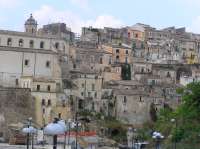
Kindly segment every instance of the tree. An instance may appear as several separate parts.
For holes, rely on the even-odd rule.
[[[135,50],[136,46],[136,44],[134,40],[132,43],[132,50]]]
[[[122,64],[122,69],[121,74],[122,80],[131,80],[131,69],[130,64],[124,64],[123,66]]]
[[[144,49],[145,47],[144,42],[142,42],[141,45],[141,49]]]
[[[180,105],[173,111],[169,106],[165,105],[164,107],[159,113],[158,119],[155,125],[156,126],[155,128],[160,130],[162,132],[167,136],[172,135],[172,141],[180,142],[182,141],[186,141],[190,143],[195,142],[200,139],[199,138],[200,130],[200,124],[199,126],[200,120],[200,116],[199,118],[200,112],[200,82],[193,82],[195,83],[188,84],[186,87],[178,89],[177,92],[178,93],[182,96],[182,104]],[[174,119],[176,120],[176,124],[172,123],[170,119]]]
[[[154,103],[151,103],[150,108],[150,116],[152,121],[155,122],[157,121],[157,113],[156,108]]]

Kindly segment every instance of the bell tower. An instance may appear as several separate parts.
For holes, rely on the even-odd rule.
[[[37,21],[33,18],[32,13],[29,18],[26,20],[25,25],[25,32],[31,34],[36,34],[37,30]]]

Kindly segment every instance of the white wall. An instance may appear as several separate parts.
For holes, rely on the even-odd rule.
[[[180,78],[180,84],[184,86],[186,86],[188,84],[193,82],[194,80],[194,78],[193,77],[183,76],[181,77]]]
[[[57,55],[50,54],[46,53],[47,54],[41,53],[19,52],[13,51],[6,51],[0,50],[0,85],[9,86],[15,86],[17,77],[19,80],[20,76],[26,76],[45,77],[59,77],[59,72],[57,71],[54,70],[58,70],[59,64],[58,66],[58,62]],[[29,64],[27,67],[25,64],[25,59],[29,60]],[[49,61],[50,63],[50,67],[46,67],[46,62]]]
[[[20,47],[19,44],[19,40],[22,39],[23,41],[23,47],[20,48],[30,48],[30,41],[32,40],[34,41],[34,45],[33,49],[41,49],[40,46],[40,44],[43,40],[44,44],[44,48],[41,50],[46,50],[61,51],[66,54],[68,55],[69,53],[69,43],[62,39],[50,38],[47,35],[46,37],[34,36],[33,37],[29,36],[24,33],[15,33],[16,35],[12,34],[12,32],[7,31],[9,32],[5,33],[0,32],[0,46],[8,46],[7,44],[8,38],[10,38],[12,39],[12,43],[11,47]],[[59,43],[59,47],[57,50],[55,47],[55,43]],[[25,34],[22,36],[21,34]],[[19,35],[16,34],[19,34],[21,35]]]

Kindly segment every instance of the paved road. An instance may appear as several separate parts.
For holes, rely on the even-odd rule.
[[[26,146],[24,145],[12,145],[4,144],[0,144],[0,149],[26,149]],[[37,148],[35,145],[34,149],[48,149],[48,147],[44,148],[44,147],[37,146]],[[29,148],[31,148],[30,146]],[[52,147],[51,146],[51,148],[52,148]]]

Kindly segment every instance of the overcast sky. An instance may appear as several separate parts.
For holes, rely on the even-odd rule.
[[[200,33],[200,0],[0,0],[0,29],[11,30],[23,30],[24,21],[28,18],[31,13],[33,13],[33,15],[38,22],[39,26],[40,27],[45,24],[57,22],[64,22],[75,32],[80,32],[81,26],[108,27],[118,27],[132,25],[138,22],[148,24],[155,27],[160,28],[171,26],[182,27],[186,27],[188,31]]]

